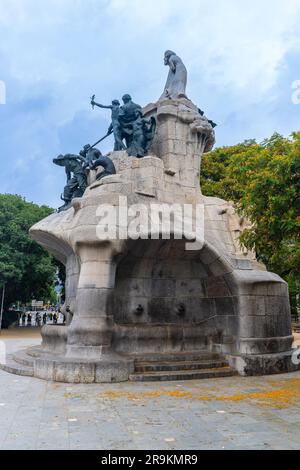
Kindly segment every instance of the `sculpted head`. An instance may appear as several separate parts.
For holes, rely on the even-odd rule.
[[[125,94],[122,98],[123,102],[126,104],[132,100],[131,96],[129,94]]]
[[[164,63],[165,65],[169,65],[169,60],[172,55],[176,55],[175,52],[171,51],[172,50],[167,50],[164,55]]]
[[[112,105],[116,106],[120,106],[120,104],[119,100],[115,99],[112,101]]]
[[[66,162],[65,157],[64,155],[60,154],[61,155],[57,155],[59,156],[53,159],[53,163],[59,166],[64,166]]]

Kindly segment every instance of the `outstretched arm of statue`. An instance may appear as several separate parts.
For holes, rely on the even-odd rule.
[[[92,106],[96,106],[100,108],[108,109],[112,109],[112,106],[110,105],[103,105],[94,101],[95,100],[91,100],[91,104]]]

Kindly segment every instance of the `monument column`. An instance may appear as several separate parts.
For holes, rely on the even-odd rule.
[[[148,119],[153,116],[157,119],[157,128],[151,148],[151,152],[159,157],[163,160],[166,173],[172,175],[172,180],[178,182],[182,188],[188,188],[200,191],[200,170],[202,154],[211,150],[215,142],[215,134],[213,129],[207,118],[200,115],[197,107],[189,100],[185,98],[178,99],[165,99],[149,105],[144,110],[144,114]]]
[[[80,243],[76,246],[81,265],[76,300],[76,307],[73,319],[68,332],[67,353],[67,357],[76,357],[94,359],[99,360],[100,357],[110,352],[111,342],[113,327],[113,318],[108,312],[108,303],[111,292],[114,287],[116,266],[113,257],[113,248],[111,243],[107,242],[99,242],[91,245]]]

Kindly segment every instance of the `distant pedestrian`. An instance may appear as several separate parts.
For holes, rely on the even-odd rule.
[[[57,313],[54,313],[53,318],[53,324],[57,325],[58,318]]]
[[[25,326],[26,322],[26,316],[25,312],[22,316],[22,326]]]
[[[31,326],[32,318],[32,317],[30,313],[28,313],[27,318],[27,326]]]
[[[46,311],[43,315],[43,325],[46,325],[47,323],[47,315]]]
[[[41,323],[41,318],[40,313],[37,313],[36,316],[36,326],[40,327]]]

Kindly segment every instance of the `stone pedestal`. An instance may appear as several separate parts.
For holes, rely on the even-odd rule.
[[[196,106],[187,99],[161,101],[145,107],[145,115],[157,119],[157,130],[149,156],[139,159],[130,157],[123,151],[110,154],[118,173],[96,182],[96,173],[91,171],[89,185],[83,197],[72,201],[72,208],[65,212],[55,213],[31,228],[31,236],[67,266],[66,304],[70,306],[72,320],[68,326],[43,328],[43,344],[34,361],[34,375],[45,379],[70,382],[104,382],[128,380],[134,368],[134,361],[146,354],[173,354],[206,351],[223,354],[241,374],[248,375],[293,370],[297,368],[291,361],[292,335],[287,284],[256,261],[254,253],[241,251],[237,241],[237,216],[232,206],[217,198],[209,198],[202,196],[199,181],[202,154],[212,149],[214,142],[214,131],[206,119],[200,116]],[[160,228],[155,238],[147,224],[141,229],[142,237],[135,240],[126,235],[131,221],[123,215],[109,221],[109,231],[118,233],[116,238],[100,239],[98,235],[105,224],[102,211],[108,205],[119,211],[121,207],[139,204],[150,211],[153,204],[178,205],[174,212],[185,205],[203,208],[204,224],[187,246],[187,240],[179,237],[174,221],[168,239]],[[186,216],[192,228],[195,217],[193,212]]]
[[[174,174],[174,179],[178,181],[182,186],[189,187],[199,187],[200,181],[200,173],[201,157],[203,153],[212,150],[215,140],[214,131],[206,118],[201,116],[198,109],[190,100],[186,99],[172,100],[162,100],[155,104],[148,105],[144,110],[145,116],[149,118],[153,116],[157,119],[157,131],[151,149],[152,153],[162,159],[166,171]]]

